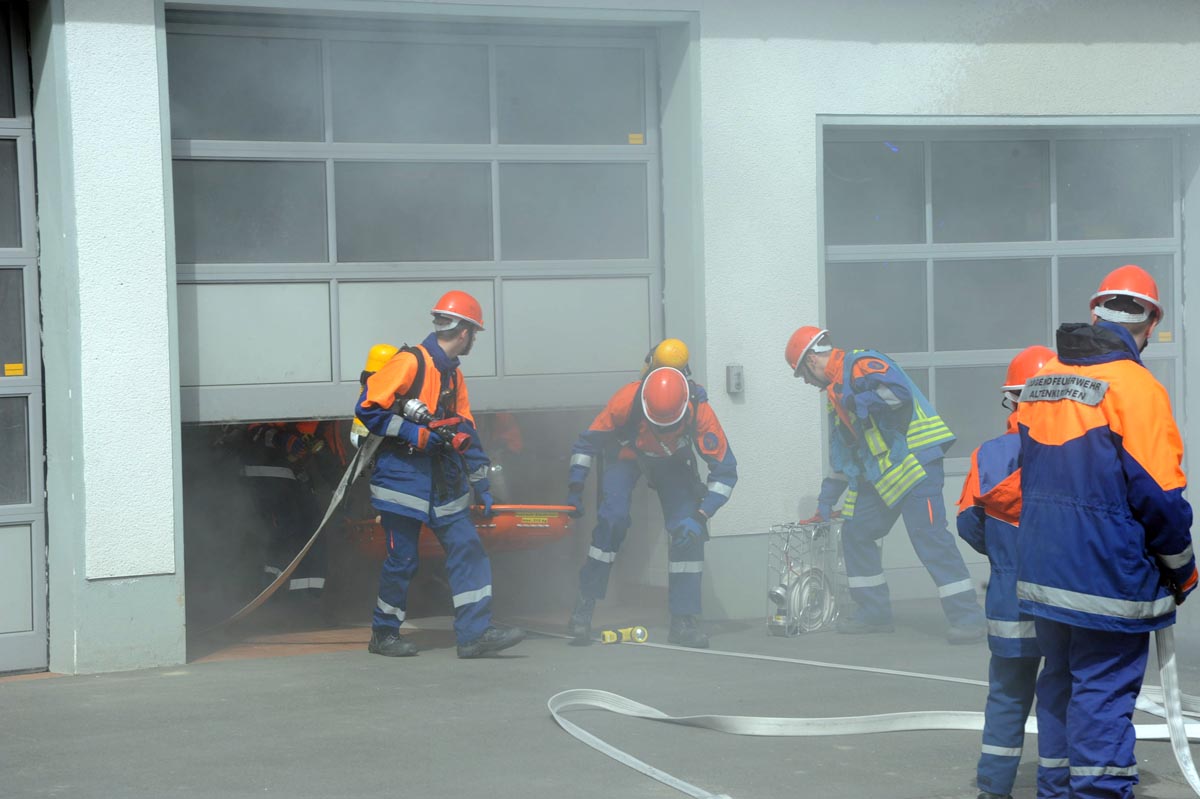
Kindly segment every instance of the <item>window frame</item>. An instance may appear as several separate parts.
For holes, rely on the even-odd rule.
[[[923,352],[887,352],[904,368],[928,370],[931,402],[937,407],[937,368],[1005,366],[1020,349],[935,351],[933,261],[1017,258],[1050,258],[1050,310],[1045,342],[1053,346],[1053,333],[1064,320],[1059,314],[1059,261],[1062,257],[1128,255],[1132,263],[1141,255],[1170,255],[1174,288],[1167,316],[1176,320],[1172,342],[1155,342],[1144,355],[1147,361],[1171,361],[1175,395],[1173,403],[1177,424],[1185,430],[1183,275],[1183,190],[1182,139],[1189,120],[1154,117],[1077,118],[1048,117],[1039,120],[1015,117],[896,117],[823,116],[817,119],[817,169],[818,295],[820,324],[826,327],[826,275],[830,265],[844,262],[925,261],[928,349]],[[1029,242],[939,243],[933,241],[932,174],[932,144],[937,141],[1013,141],[1018,140],[1049,140],[1050,220],[1049,240]],[[1059,141],[1090,139],[1149,139],[1169,140],[1172,154],[1172,237],[1134,239],[1058,240],[1056,149]],[[875,245],[825,245],[824,143],[831,141],[879,141],[882,136],[889,141],[920,141],[924,143],[925,242],[921,244]],[[969,451],[945,459],[947,474],[965,474],[969,467]],[[828,448],[826,434],[821,446]]]

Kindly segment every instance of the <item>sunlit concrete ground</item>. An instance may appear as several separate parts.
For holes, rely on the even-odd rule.
[[[458,661],[447,616],[417,619],[420,656],[397,661],[367,654],[365,626],[278,634],[263,629],[221,639],[187,666],[99,676],[0,680],[0,795],[18,797],[344,797],[379,796],[544,797],[666,797],[683,796],[579,744],[552,723],[545,701],[559,690],[584,687],[611,690],[675,714],[834,716],[922,709],[979,710],[984,688],[626,645],[575,648],[556,638],[536,636],[501,658]],[[583,727],[659,767],[715,793],[772,799],[785,795],[869,797],[974,797],[973,777],[979,742],[976,733],[931,732],[800,739],[737,737],[586,711],[571,714]],[[717,649],[978,678],[986,674],[986,647],[951,647],[943,641],[941,613],[932,601],[897,603],[897,633],[858,637],[818,633],[788,639],[768,636],[760,619],[710,626]],[[1140,744],[1141,798],[1190,797],[1165,742]],[[649,621],[652,642],[665,640],[663,606],[642,609],[608,602],[599,621]],[[1015,797],[1034,797],[1035,741],[1026,746]],[[1184,641],[1184,690],[1200,694],[1199,659]],[[564,620],[558,611],[524,622],[558,632]]]

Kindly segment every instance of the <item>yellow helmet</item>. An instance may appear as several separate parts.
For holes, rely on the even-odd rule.
[[[653,368],[668,367],[684,372],[685,376],[690,376],[690,369],[688,365],[689,357],[688,348],[682,340],[675,338],[669,338],[662,341],[647,353],[641,373],[643,379]]]
[[[376,344],[370,350],[364,368],[365,373],[371,374],[377,371],[393,357],[398,352],[398,348],[389,344]]]

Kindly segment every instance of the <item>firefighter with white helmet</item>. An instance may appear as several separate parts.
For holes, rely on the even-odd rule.
[[[1016,424],[1017,405],[1023,386],[1055,356],[1053,350],[1037,344],[1024,350],[1011,360],[1002,389],[1002,405],[1010,411],[1006,433],[983,443],[971,454],[970,467],[959,502],[957,521],[958,535],[979,553],[987,556],[991,569],[985,602],[988,625],[988,640],[991,656],[981,753],[977,767],[978,799],[1008,799],[1021,758],[1025,724],[1033,704],[1036,679],[1041,659],[1032,617],[1019,612],[1017,594],[1017,524],[1021,506],[1019,459],[1020,441]]]
[[[1091,323],[1064,323],[1056,333],[1057,356],[1024,385],[1018,410],[1021,461],[1017,591],[1019,611],[1034,617],[1037,643],[1045,661],[1036,688],[1039,751],[1038,796],[1132,797],[1138,771],[1132,717],[1148,659],[1149,632],[1175,624],[1176,608],[1198,584],[1191,533],[1192,510],[1184,495],[1187,480],[1181,468],[1183,449],[1167,392],[1140,360],[1165,312],[1153,277],[1131,263],[1107,274],[1091,299]]]
[[[946,638],[954,644],[982,641],[987,628],[964,562],[947,526],[942,490],[944,479],[943,456],[956,438],[921,391],[891,358],[874,350],[845,351],[834,347],[827,330],[805,325],[794,332],[787,343],[784,354],[792,374],[826,393],[830,427],[830,458],[835,475],[822,481],[816,514],[808,522],[832,519],[833,507],[848,486],[850,490],[843,509],[842,540],[851,595],[858,606],[857,613],[838,620],[837,629],[843,633],[884,633],[894,631],[889,591],[883,572],[879,542],[901,516],[918,555],[933,579],[950,626]]]
[[[422,524],[428,524],[446,551],[446,565],[453,596],[458,657],[471,658],[496,652],[520,642],[525,634],[519,629],[501,629],[491,625],[492,585],[490,563],[469,515],[471,489],[487,515],[492,503],[487,476],[489,463],[476,430],[459,358],[469,353],[478,333],[484,329],[482,310],[477,300],[464,291],[449,291],[431,309],[434,330],[418,347],[403,347],[365,380],[365,386],[355,409],[357,419],[374,435],[385,437],[375,459],[370,488],[372,505],[381,515],[387,538],[387,557],[383,565],[369,652],[399,658],[416,654],[418,648],[398,632],[406,614],[408,586],[418,567],[418,540]]]
[[[669,536],[668,557],[668,600],[671,619],[669,642],[703,649],[709,641],[697,622],[701,609],[701,577],[708,520],[728,501],[737,479],[736,461],[718,419],[708,403],[694,394],[693,385],[677,367],[657,366],[638,382],[628,383],[617,392],[574,445],[571,461],[567,504],[575,506],[575,517],[582,514],[584,484],[596,456],[603,452],[602,496],[588,554],[580,575],[580,592],[568,624],[573,644],[582,645],[591,641],[591,621],[596,601],[605,597],[610,570],[630,525],[631,493],[643,474],[658,494]],[[705,461],[708,471],[706,483],[699,479],[695,451]]]

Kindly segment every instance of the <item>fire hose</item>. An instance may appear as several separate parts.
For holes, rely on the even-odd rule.
[[[608,743],[563,717],[562,712],[579,709],[599,709],[631,717],[740,735],[794,737],[848,735],[889,732],[945,730],[983,731],[984,713],[961,711],[920,711],[858,716],[813,718],[706,715],[671,716],[655,708],[613,693],[592,689],[571,689],[553,695],[546,704],[556,723],[570,735],[616,761],[696,799],[731,799],[725,794],[714,794],[657,768]],[[1200,723],[1185,724],[1184,715],[1200,716],[1200,698],[1180,694],[1172,627],[1156,631],[1155,640],[1162,687],[1146,686],[1137,699],[1137,709],[1166,718],[1166,725],[1134,725],[1138,740],[1170,740],[1176,761],[1188,785],[1200,798],[1200,783],[1189,747],[1189,738],[1200,739]],[[745,653],[691,649],[662,644],[640,643],[640,647],[652,647],[690,653],[750,659],[988,687],[985,681],[939,675]],[[1036,720],[1030,717],[1026,724],[1026,733],[1037,734]]]

